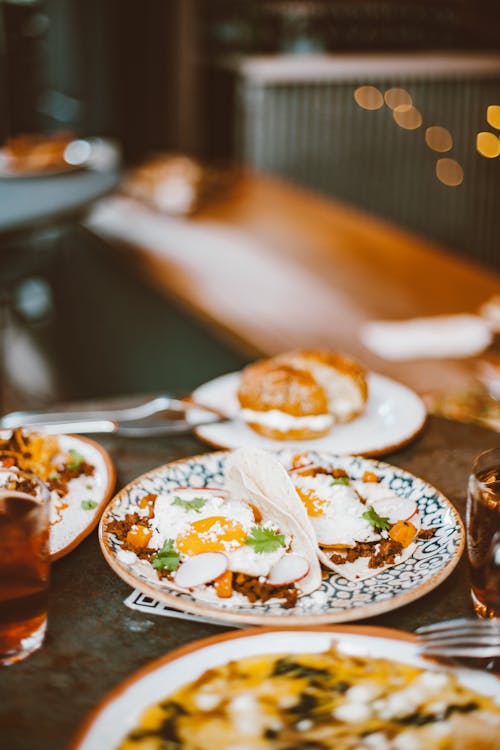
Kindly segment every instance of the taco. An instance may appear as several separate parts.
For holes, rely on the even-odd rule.
[[[285,516],[299,525],[302,531],[315,546],[319,561],[326,567],[351,580],[363,580],[374,576],[391,566],[401,563],[413,554],[421,525],[417,502],[399,495],[382,483],[377,475],[367,471],[361,480],[351,479],[344,470],[309,464],[304,465],[299,458],[288,472],[272,455],[260,450],[241,449],[234,452],[228,462],[227,481],[238,472],[237,480],[249,496],[267,498],[267,503],[276,505]]]
[[[244,473],[240,468],[241,455],[232,454],[227,461],[225,486],[209,488],[179,487],[159,495],[147,495],[137,501],[137,512],[107,524],[106,531],[115,534],[122,543],[118,558],[131,564],[133,556],[142,560],[167,588],[177,591],[188,591],[198,599],[232,606],[239,606],[281,599],[283,607],[293,607],[298,597],[312,592],[321,585],[321,574],[314,537],[302,529],[299,523],[267,495],[275,489],[272,481],[261,494],[248,488],[243,481]],[[277,460],[273,459],[274,468],[287,474]],[[257,468],[257,483],[261,479]]]
[[[351,479],[343,469],[332,469],[317,465],[298,466],[289,470],[289,477],[314,531],[323,564],[350,580],[362,580],[372,577],[391,566],[401,563],[413,554],[421,525],[417,504],[414,500],[400,496],[382,483],[377,475],[367,471],[362,479]]]

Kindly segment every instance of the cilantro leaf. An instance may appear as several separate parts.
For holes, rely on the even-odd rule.
[[[84,457],[75,450],[73,449],[69,449],[68,453],[72,459],[68,463],[66,467],[67,469],[72,470],[78,469],[84,461]]]
[[[84,510],[91,510],[97,507],[98,503],[93,500],[89,499],[87,500],[83,500],[81,503],[81,508]]]
[[[177,496],[176,496],[172,504],[182,507],[186,511],[193,510],[199,513],[207,502],[206,498],[196,497],[190,500],[184,500]]]
[[[152,566],[157,570],[162,570],[175,571],[178,567],[180,563],[180,555],[175,550],[173,544],[174,544],[172,539],[167,539],[164,543],[162,549],[155,555],[151,559]]]
[[[381,530],[389,530],[391,527],[388,517],[382,517],[378,515],[373,506],[369,506],[368,510],[362,514],[362,517],[368,521],[375,528]]]
[[[259,553],[270,552],[277,550],[280,547],[285,545],[285,536],[277,532],[270,528],[262,528],[254,526],[245,541],[245,544],[253,547],[255,552]]]
[[[49,474],[48,479],[51,480],[58,480],[61,478],[61,474],[60,473],[56,471],[53,471]]]
[[[330,484],[331,486],[338,485],[349,485],[350,481],[349,477],[337,477],[332,480]]]

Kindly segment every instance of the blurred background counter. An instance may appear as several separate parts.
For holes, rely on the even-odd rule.
[[[258,355],[297,345],[337,346],[358,355],[369,366],[399,378],[420,390],[461,388],[475,368],[474,360],[421,361],[397,364],[381,360],[362,346],[358,331],[366,320],[474,311],[499,290],[500,215],[497,206],[500,184],[500,43],[498,37],[498,4],[493,0],[197,0],[151,0],[140,8],[131,0],[6,0],[0,4],[0,139],[23,132],[69,131],[79,137],[98,136],[119,142],[126,168],[143,163],[152,153],[184,153],[211,168],[237,164],[225,191],[210,196],[187,219],[171,218],[134,198],[114,197],[98,206],[88,224],[37,235],[44,263],[27,271],[11,290],[13,317],[5,348],[9,379],[29,396],[28,403],[154,390],[187,390]]]
[[[164,292],[249,354],[272,354],[294,347],[329,347],[354,354],[371,368],[394,377],[422,392],[458,388],[470,381],[475,360],[430,359],[395,363],[376,356],[363,345],[360,336],[362,324],[375,319],[402,320],[416,316],[446,315],[466,312],[475,313],[491,296],[500,294],[500,275],[444,251],[441,247],[336,201],[324,198],[264,174],[241,172],[225,195],[213,199],[189,218],[172,218],[152,210],[142,203],[123,196],[106,199],[95,207],[85,226],[106,240],[119,263],[126,263],[153,287]]]

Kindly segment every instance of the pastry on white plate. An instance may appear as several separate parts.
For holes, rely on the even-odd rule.
[[[349,422],[363,412],[368,396],[366,372],[358,362],[340,353],[321,350],[296,350],[251,364],[243,370],[238,393],[242,417],[251,428],[263,436],[279,440],[298,440],[319,438],[329,433],[335,423]]]

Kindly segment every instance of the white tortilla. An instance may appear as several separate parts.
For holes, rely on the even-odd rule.
[[[404,548],[400,555],[395,556],[395,562],[391,564],[386,564],[376,568],[371,568],[368,566],[369,558],[359,558],[355,561],[339,565],[328,561],[328,567],[348,580],[353,581],[365,580],[375,576],[389,568],[399,564],[409,558],[413,553],[416,547],[416,543],[412,542],[408,547]]]
[[[302,594],[308,594],[320,587],[322,579],[318,556],[318,549],[315,535],[304,508],[298,497],[286,471],[279,461],[270,454],[256,449],[240,449],[233,452],[227,460],[225,470],[225,486],[235,498],[250,501],[261,513],[263,517],[274,522],[292,537],[291,547],[293,552],[303,556],[309,562],[310,568],[307,576],[299,581],[297,586]],[[299,510],[303,512],[304,524]]]
[[[267,503],[275,505],[280,513],[284,514],[301,532],[312,546],[318,559],[324,566],[351,581],[364,580],[375,576],[387,569],[404,561],[412,555],[416,547],[415,541],[403,549],[400,555],[396,556],[395,563],[385,565],[375,568],[368,568],[369,558],[359,558],[354,562],[340,565],[333,563],[323,549],[319,546],[315,532],[305,508],[286,469],[272,454],[256,449],[238,449],[232,453],[226,464],[226,485],[231,492],[240,493],[242,486],[255,497],[260,497]],[[420,529],[420,519],[418,514],[410,521]]]

